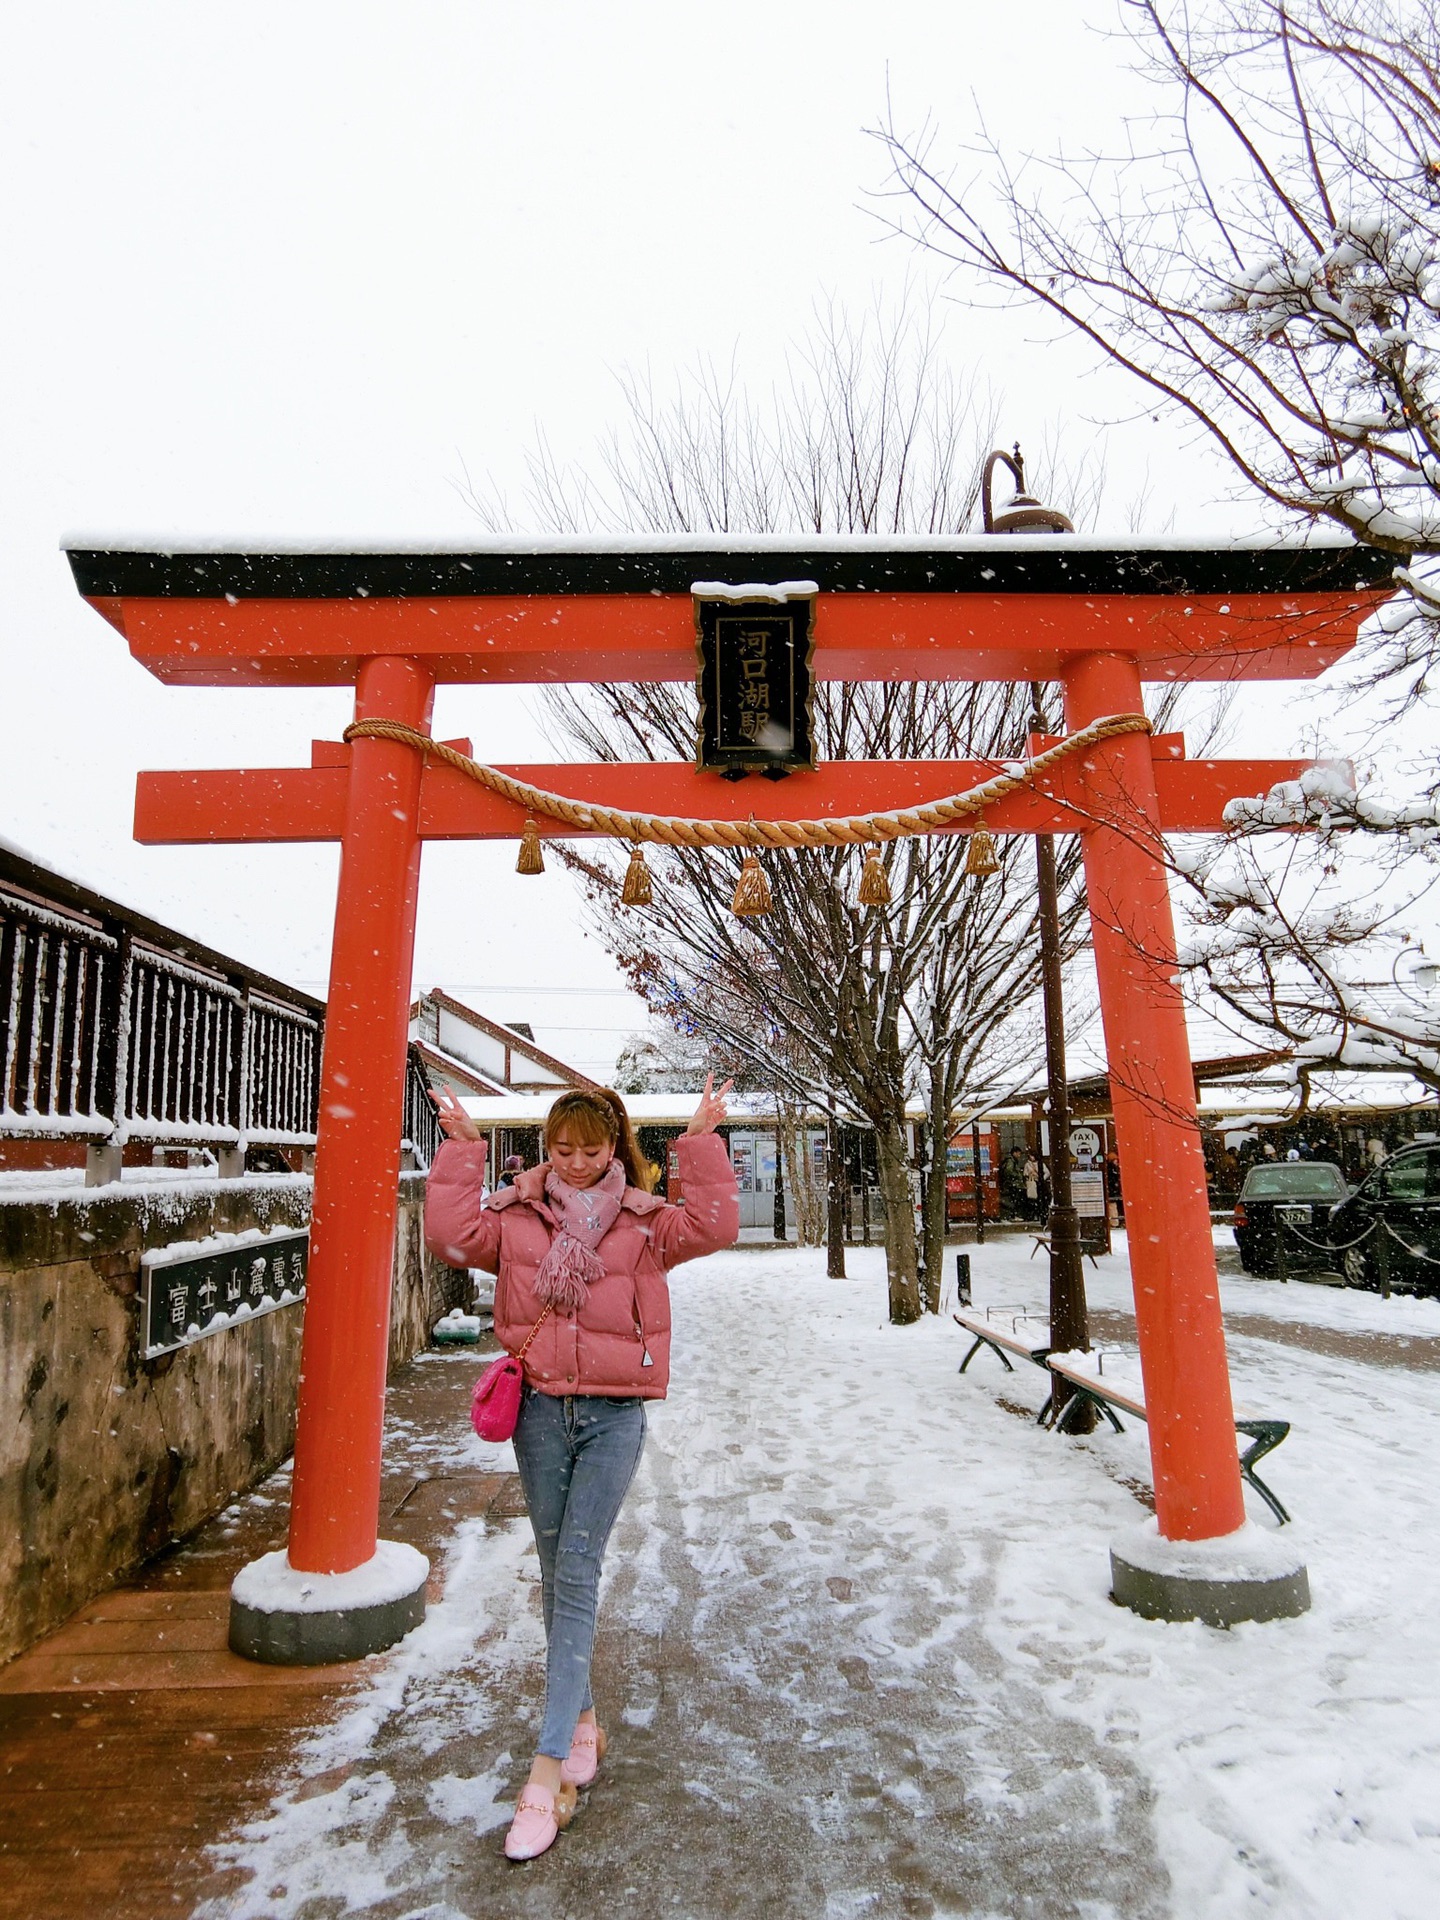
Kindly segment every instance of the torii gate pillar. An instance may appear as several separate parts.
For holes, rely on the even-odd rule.
[[[298,1403],[290,1553],[291,1565],[307,1571],[338,1574],[364,1563],[375,1550],[374,1494],[379,1481],[409,998],[420,865],[419,809],[422,762],[414,751],[389,741],[366,739],[354,742],[342,844],[320,1096],[305,1335]],[[434,681],[411,659],[379,658],[364,662],[357,685],[356,719],[396,719],[428,733]]]
[[[1159,807],[1149,740],[1138,734],[1107,741],[1087,756],[1086,782],[1101,817],[1118,824],[1094,827],[1081,836],[1114,1116],[1126,1180],[1126,1220],[1161,1533],[1173,1541],[1230,1535],[1245,1522],[1242,1487],[1233,1441],[1233,1419],[1206,1182],[1183,1005],[1176,974],[1176,941],[1161,844]],[[1132,657],[1097,654],[1076,661],[1064,675],[1067,726],[1076,728],[1107,712],[1144,710],[1140,675]]]
[[[408,1545],[376,1539],[409,1007],[421,852],[420,801],[423,761],[411,748],[378,739],[357,739],[351,748],[322,1065],[288,1555],[268,1555],[240,1577],[231,1603],[230,1646],[250,1658],[306,1664],[353,1658],[391,1644],[424,1618],[429,1562]],[[363,660],[356,681],[356,719],[394,719],[428,733],[434,678],[414,659],[382,657]],[[287,1605],[266,1605],[265,1580],[278,1583]],[[361,1587],[339,1577],[370,1567]]]
[[[1264,1538],[1246,1544],[1223,1572],[1204,1552],[1189,1566],[1182,1543],[1226,1540],[1246,1525],[1208,1198],[1161,831],[1161,814],[1150,741],[1137,733],[1106,741],[1085,755],[1085,784],[1098,820],[1081,838],[1113,1111],[1125,1184],[1127,1234],[1161,1546],[1139,1528],[1111,1546],[1113,1596],[1143,1613],[1181,1619],[1195,1612],[1213,1621],[1288,1617],[1309,1607],[1308,1577],[1302,1564]],[[1095,653],[1072,660],[1062,673],[1067,727],[1076,730],[1108,712],[1143,711],[1142,677],[1133,655]]]

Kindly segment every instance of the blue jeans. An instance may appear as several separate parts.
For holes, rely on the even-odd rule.
[[[601,1568],[605,1547],[641,1457],[647,1430],[643,1400],[581,1396],[555,1397],[525,1387],[513,1443],[541,1566],[543,1610],[548,1647],[545,1715],[537,1752],[561,1760],[568,1757],[579,1714],[593,1705],[589,1683]]]

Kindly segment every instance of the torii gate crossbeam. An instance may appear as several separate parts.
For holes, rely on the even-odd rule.
[[[390,719],[427,732],[436,682],[677,681],[694,673],[693,582],[815,580],[815,672],[827,679],[1059,679],[1069,727],[1141,707],[1143,681],[1309,678],[1342,656],[1390,583],[1389,557],[1354,548],[1107,546],[1090,540],[975,538],[938,541],[672,542],[645,547],[505,542],[467,553],[243,554],[88,548],[69,555],[79,589],[125,636],[137,660],[173,685],[355,685],[357,719]],[[339,839],[342,850],[324,1059],[289,1553],[292,1568],[324,1577],[361,1569],[376,1553],[383,1392],[407,1018],[421,847],[425,838],[518,836],[519,809],[391,740],[317,743],[311,768],[140,775],[136,836],[152,842]],[[1160,1532],[1174,1542],[1232,1535],[1244,1519],[1203,1165],[1160,834],[1221,829],[1224,802],[1295,776],[1298,762],[1186,762],[1180,741],[1132,734],[1108,740],[986,813],[992,832],[1081,832],[1122,1169]],[[907,805],[960,789],[994,768],[927,763],[830,764],[754,792],[684,766],[512,768],[538,785],[659,814],[788,818]]]

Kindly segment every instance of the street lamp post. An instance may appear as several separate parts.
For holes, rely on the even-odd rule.
[[[1057,1351],[1088,1351],[1090,1346],[1078,1215],[1073,1204],[1069,1144],[1070,1133],[1057,878],[1053,835],[1036,835],[1039,922],[1047,1073],[1047,1102],[1050,1137],[1050,1344]],[[1032,685],[1034,732],[1044,733],[1039,685]],[[1069,1396],[1064,1382],[1057,1377],[1056,1414]]]
[[[1035,835],[1046,1059],[1051,1207],[1049,1217],[1050,1297],[1050,1344],[1058,1351],[1086,1351],[1090,1347],[1078,1216],[1073,1205],[1069,1148],[1069,1118],[1057,873],[1053,835]],[[1012,454],[997,449],[988,456],[982,475],[982,512],[985,532],[1002,534],[1073,533],[1073,522],[1026,492],[1023,460],[1017,443]],[[993,509],[991,491],[994,470],[1002,464],[1009,469],[1015,484],[1015,496],[997,516]],[[1046,732],[1039,683],[1032,683],[1032,732]],[[1070,1395],[1064,1381],[1055,1378],[1055,1405],[1057,1417]]]

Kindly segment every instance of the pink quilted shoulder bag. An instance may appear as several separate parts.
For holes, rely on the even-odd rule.
[[[553,1308],[548,1304],[516,1355],[505,1355],[491,1363],[478,1378],[472,1395],[471,1422],[478,1436],[489,1443],[512,1439],[518,1419],[523,1381],[523,1358]]]

